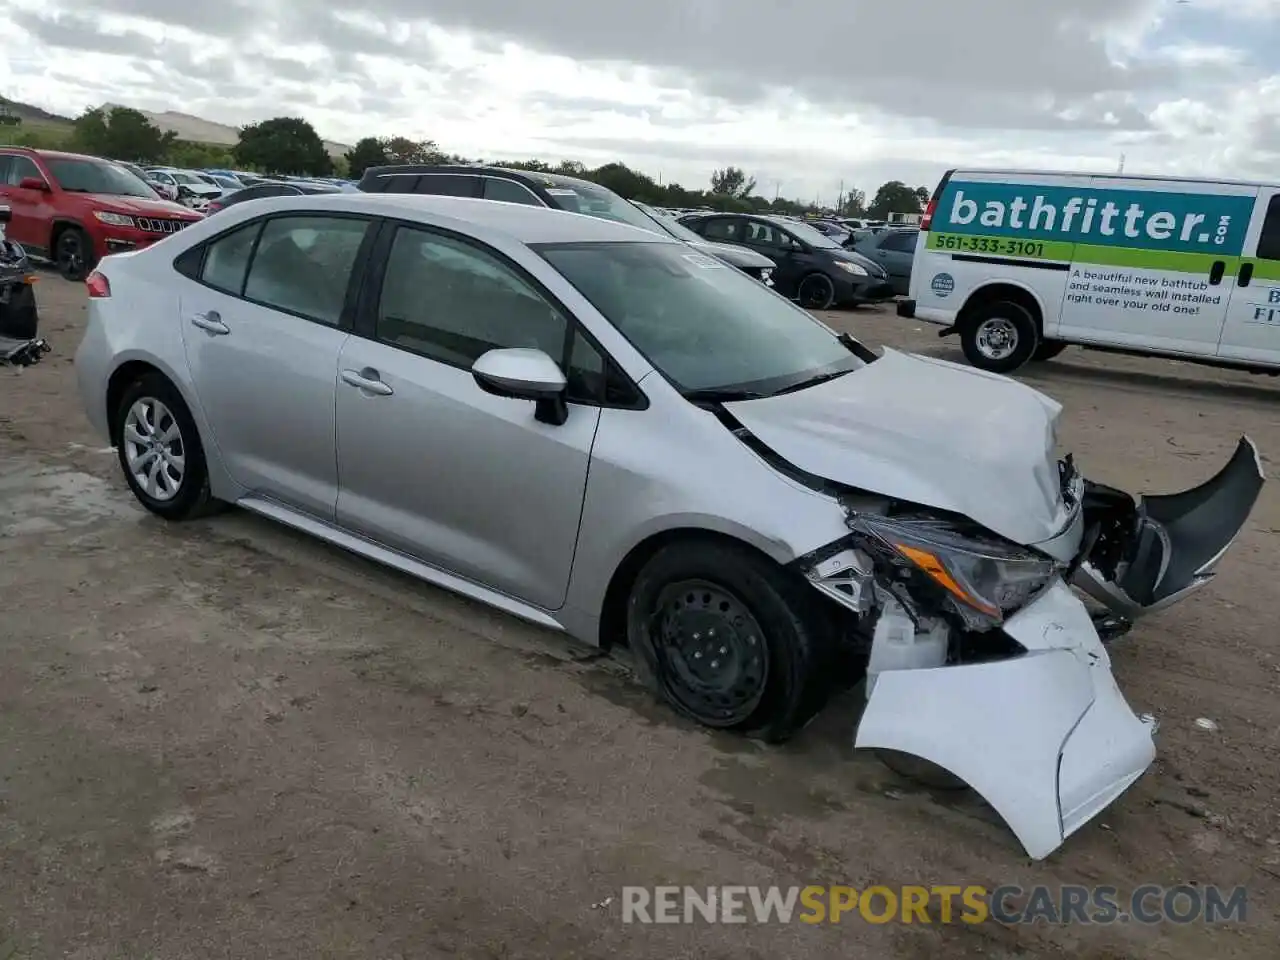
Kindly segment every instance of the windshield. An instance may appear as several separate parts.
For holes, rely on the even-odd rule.
[[[840,249],[840,245],[817,229],[802,222],[796,221],[783,224],[784,228],[798,239],[815,248],[829,248]]]
[[[97,160],[45,157],[45,163],[53,177],[64,191],[72,192],[139,197],[156,200],[157,195],[153,189],[135,175],[115,164]]]
[[[707,241],[672,218],[642,203],[633,204],[646,214],[660,226],[664,232],[675,238],[685,242],[703,244]]]
[[[830,329],[750,277],[714,258],[673,243],[610,243],[537,245],[535,249],[574,286],[669,380],[681,391],[759,396],[791,388],[809,381],[857,369],[863,365]]]
[[[544,187],[555,205],[561,209],[619,222],[654,232],[655,224],[652,219],[620,196],[605,188],[592,184],[567,178],[548,178]]]

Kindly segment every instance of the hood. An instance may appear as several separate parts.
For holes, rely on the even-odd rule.
[[[709,241],[701,241],[695,244],[691,240],[689,244],[702,252],[719,258],[739,268],[752,268],[763,269],[776,267],[774,261],[767,257],[749,249],[731,244]]]
[[[795,466],[811,474],[861,490],[965,516],[1015,543],[1030,545],[1050,539],[1061,531],[1071,517],[1061,495],[1056,449],[1056,425],[1062,408],[1056,401],[1013,380],[944,361],[905,354],[886,348],[881,358],[856,371],[808,389],[766,398],[728,403],[724,406],[760,441]]]
[[[139,216],[160,217],[177,217],[183,219],[198,219],[188,207],[159,197],[153,199],[111,194],[88,194],[87,197],[103,210]]]

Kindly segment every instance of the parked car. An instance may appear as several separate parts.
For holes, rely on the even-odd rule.
[[[917,229],[895,228],[864,236],[856,240],[853,249],[864,256],[880,264],[886,270],[896,295],[903,296],[909,295],[911,273],[918,238],[921,232]]]
[[[710,241],[699,236],[681,224],[676,219],[642,203],[632,201],[637,208],[648,215],[663,232],[703,253],[716,258],[736,267],[756,279],[772,286],[773,260],[744,247]]]
[[[884,269],[859,254],[842,249],[838,243],[807,224],[774,216],[713,213],[683,217],[680,222],[705,239],[746,246],[770,258],[775,264],[773,279],[777,291],[811,309],[829,309],[835,306],[882,302],[894,296]]]
[[[1007,821],[1031,857],[1043,857],[1123,792],[1154,759],[1153,722],[1135,716],[1117,686],[1094,619],[1065,582],[1073,577],[1126,617],[1162,607],[1201,585],[1246,520],[1263,484],[1257,451],[1245,439],[1220,475],[1193,492],[1143,499],[1089,483],[1054,449],[1060,405],[1019,382],[891,350],[880,356],[736,271],[648,229],[526,205],[441,197],[338,194],[276,197],[237,206],[184,231],[159,249],[106,259],[88,279],[89,313],[75,368],[88,421],[116,449],[126,482],[147,511],[178,521],[230,502],[595,646],[627,641],[640,675],[678,710],[703,724],[784,738],[817,711],[841,664],[863,664],[868,682],[855,745],[916,755],[974,786]]]
[[[112,161],[64,152],[0,146],[0,202],[11,206],[12,218],[7,230],[9,238],[23,245],[30,254],[52,260],[67,279],[82,279],[100,258],[107,254],[144,248],[199,220],[199,215],[182,206],[162,198],[136,176]]]
[[[266,197],[326,194],[344,192],[338,187],[330,184],[297,182],[274,182],[265,180],[258,184],[225,194],[220,198],[210,201],[206,210],[206,215],[211,215],[234,205],[248,201]]]
[[[157,182],[173,188],[177,191],[177,200],[193,208],[203,207],[209,201],[222,195],[223,189],[215,183],[205,180],[193,172],[171,168],[153,168],[147,168],[148,174]]]

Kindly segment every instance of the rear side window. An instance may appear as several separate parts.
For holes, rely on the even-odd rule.
[[[1280,194],[1272,196],[1269,202],[1267,214],[1261,232],[1258,243],[1256,256],[1261,259],[1280,260]]]
[[[208,286],[239,297],[243,289],[246,272],[255,241],[262,225],[258,222],[240,228],[215,240],[208,245],[199,279]]]
[[[12,166],[13,157],[9,155],[0,155],[0,184],[8,184],[8,174]]]
[[[478,176],[447,174],[428,174],[420,177],[416,187],[415,193],[443,196],[466,197],[478,197],[480,184]]]
[[[414,192],[419,179],[417,175],[398,174],[379,177],[376,181],[375,192],[398,193],[410,193]]]
[[[515,181],[496,178],[484,178],[483,199],[539,206],[544,206],[543,202],[528,188],[522,184]]]
[[[350,280],[360,247],[370,224],[364,219],[315,216],[274,217],[266,222],[252,260],[244,288],[244,298],[314,320],[329,326],[339,326]]]

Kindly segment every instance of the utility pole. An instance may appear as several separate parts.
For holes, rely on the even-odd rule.
[[[1125,154],[1122,153],[1119,159],[1118,170],[1117,172],[1121,174],[1124,172],[1125,162],[1126,159]]]
[[[842,178],[840,185],[836,206],[836,211],[838,215],[843,207],[844,191],[844,182]]]
[[[780,194],[780,187],[781,181],[777,180],[775,183],[775,192],[774,203],[776,204],[779,198]]]

